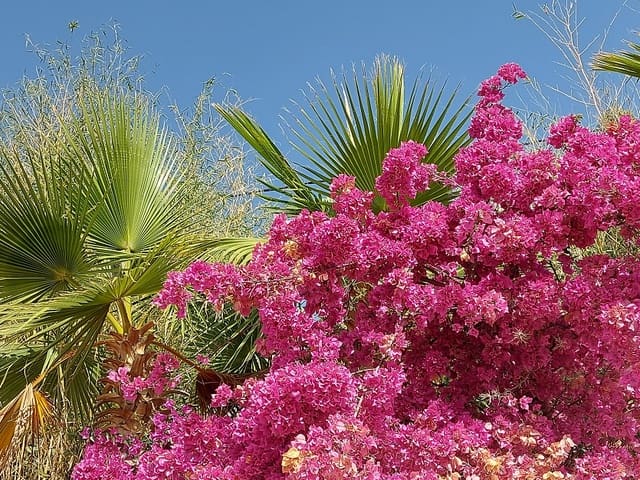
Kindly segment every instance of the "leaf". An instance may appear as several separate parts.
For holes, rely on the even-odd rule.
[[[216,104],[215,108],[220,114],[256,151],[260,156],[260,160],[267,170],[285,185],[280,187],[261,180],[268,190],[287,197],[291,210],[284,210],[292,213],[313,205],[315,210],[322,209],[323,205],[322,199],[318,195],[309,185],[305,184],[299,174],[291,165],[262,128],[249,116],[239,108],[235,106],[225,106]],[[277,197],[272,197],[268,195],[261,195],[265,198],[276,201]]]
[[[182,214],[178,207],[184,190],[184,166],[173,142],[165,130],[159,128],[159,118],[140,98],[133,96],[115,97],[109,93],[95,96],[81,103],[77,121],[86,128],[87,134],[82,136],[72,135],[68,138],[69,154],[83,157],[91,167],[95,179],[88,192],[92,201],[97,207],[88,236],[89,243],[101,254],[107,256],[125,253],[140,253],[154,248],[168,235],[187,231],[193,224],[188,215]]]
[[[32,436],[40,434],[54,417],[53,405],[42,392],[34,388],[34,382],[27,384],[20,394],[0,410],[0,469],[5,464],[17,437]]]
[[[91,206],[82,185],[86,185],[89,173],[75,160],[26,149],[21,157],[16,153],[0,147],[0,300],[5,301],[35,301],[73,288],[84,276],[93,274],[85,246],[86,232],[89,223]]]
[[[518,10],[515,4],[513,4],[513,8],[512,17],[516,20],[526,19],[526,14],[521,11]]]
[[[384,157],[389,150],[408,140],[425,143],[430,152],[425,161],[438,165],[441,171],[450,172],[453,168],[453,158],[459,148],[470,142],[465,126],[471,112],[465,102],[455,107],[456,92],[450,95],[445,94],[445,85],[438,87],[428,81],[422,84],[419,77],[409,89],[405,88],[404,67],[398,59],[383,56],[377,59],[372,73],[353,71],[350,77],[345,74],[339,77],[333,73],[330,87],[320,82],[305,96],[306,106],[296,105],[298,111],[293,114],[289,128],[293,137],[292,145],[305,162],[295,164],[286,158],[257,123],[236,107],[216,106],[217,110],[242,137],[254,148],[264,166],[276,177],[280,185],[264,182],[269,192],[262,197],[273,203],[274,209],[293,215],[304,209],[330,211],[329,190],[331,180],[341,173],[355,176],[358,188],[374,191],[376,177],[380,174]],[[443,185],[436,186],[418,197],[420,203],[430,200],[449,201],[456,194]],[[384,204],[378,199],[373,203],[379,209]]]
[[[248,263],[256,246],[265,240],[261,238],[248,238],[239,237],[235,238],[225,238],[203,239],[195,240],[191,243],[191,247],[195,249],[200,259],[207,261],[222,261],[240,265]]]
[[[630,50],[626,51],[620,51],[613,53],[601,52],[596,54],[593,59],[591,66],[595,70],[605,71],[617,73],[637,78],[640,78],[640,44],[628,42]]]
[[[187,315],[189,328],[185,333],[186,342],[181,349],[189,356],[194,358],[199,354],[203,354],[210,358],[209,367],[222,372],[238,374],[262,370],[268,365],[268,361],[256,353],[255,344],[261,333],[261,324],[257,313],[254,309],[246,318],[227,306],[221,313],[216,311],[207,303],[192,303],[188,309]]]

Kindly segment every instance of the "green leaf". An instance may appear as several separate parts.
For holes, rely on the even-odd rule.
[[[209,367],[222,372],[239,373],[255,372],[268,367],[268,360],[257,354],[255,348],[256,340],[261,336],[261,324],[256,310],[252,311],[249,316],[243,317],[229,307],[222,312],[216,312],[210,304],[193,302],[189,307],[187,314],[189,329],[189,334],[184,336],[187,340],[182,350],[193,358],[198,354],[204,354],[210,358]]]
[[[48,372],[41,386],[56,401],[69,402],[76,413],[87,419],[96,393],[99,364],[95,344],[106,329],[115,312],[114,305],[130,305],[132,300],[147,299],[161,288],[168,271],[182,267],[196,256],[190,246],[192,217],[176,208],[182,202],[184,165],[166,132],[159,128],[159,117],[140,99],[132,95],[91,88],[79,101],[78,108],[46,142],[25,144],[18,148],[0,147],[0,311],[0,348],[13,352],[0,366],[3,402],[18,394],[43,371]],[[47,369],[57,359],[65,359],[56,369]]]
[[[613,53],[601,52],[595,55],[592,64],[592,69],[597,70],[618,73],[636,78],[640,78],[640,44],[628,42],[630,50],[626,51],[620,51]]]
[[[384,56],[377,58],[372,74],[354,69],[351,75],[332,75],[332,85],[328,87],[320,81],[306,96],[306,106],[295,104],[298,108],[289,127],[294,138],[292,145],[306,162],[294,164],[285,157],[255,121],[236,107],[216,107],[225,119],[255,150],[263,164],[282,185],[265,183],[270,193],[263,197],[274,203],[274,208],[292,215],[304,209],[330,211],[329,190],[331,180],[341,173],[356,176],[356,185],[361,189],[373,191],[386,153],[404,141],[411,140],[425,144],[430,152],[425,161],[438,165],[441,171],[452,172],[453,159],[459,148],[470,142],[465,127],[471,113],[466,101],[458,105],[456,101],[457,91],[447,95],[445,85],[435,87],[429,79],[423,83],[419,77],[408,90],[405,86],[404,67],[399,59]],[[441,185],[420,194],[417,204],[432,200],[446,202],[455,196],[455,192]],[[383,207],[383,202],[378,197],[373,206]]]
[[[250,261],[254,248],[259,244],[266,240],[261,238],[247,238],[240,237],[236,238],[219,238],[194,240],[191,245],[199,255],[199,258],[206,261],[222,261],[240,265],[248,263]]]
[[[72,159],[26,149],[20,154],[5,148],[0,148],[0,301],[33,301],[73,288],[82,277],[92,273],[86,246],[86,230],[90,220],[91,206],[83,186],[87,183],[88,171]]]
[[[305,184],[298,173],[291,165],[262,128],[248,115],[236,106],[215,105],[216,109],[220,114],[255,150],[260,155],[260,159],[265,168],[285,185],[280,187],[264,181],[260,181],[270,190],[288,198],[291,206],[291,214],[304,208],[323,209],[322,201],[310,186]],[[266,199],[273,199],[269,195]]]
[[[70,154],[83,156],[92,169],[94,176],[94,181],[89,192],[92,201],[98,206],[88,235],[90,244],[102,255],[145,252],[157,245],[170,233],[187,231],[193,224],[178,208],[184,186],[184,165],[166,131],[160,129],[158,117],[143,101],[135,97],[114,98],[110,95],[102,95],[86,101],[81,107],[77,121],[86,128],[87,134],[79,137],[74,135],[69,137]]]

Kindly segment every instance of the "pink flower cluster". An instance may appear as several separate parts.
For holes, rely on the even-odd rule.
[[[640,122],[625,116],[604,132],[591,132],[569,116],[552,127],[547,150],[528,151],[520,144],[522,124],[503,103],[503,87],[526,76],[517,65],[507,64],[479,87],[480,100],[470,127],[473,143],[458,153],[453,180],[461,194],[448,206],[433,202],[411,207],[411,198],[428,187],[436,170],[421,163],[427,149],[410,141],[388,153],[376,187],[389,208],[375,215],[371,209],[372,194],[358,190],[352,177],[340,176],[332,184],[335,216],[313,211],[275,219],[267,241],[256,248],[252,261],[245,267],[197,262],[183,272],[171,274],[156,303],[163,308],[173,304],[180,315],[195,294],[220,307],[230,303],[242,314],[257,309],[264,329],[259,348],[273,359],[270,374],[232,389],[222,385],[212,400],[216,408],[232,403],[237,414],[203,417],[185,406],[155,417],[153,434],[141,451],[138,439],[97,436],[74,471],[74,480],[104,477],[120,479],[346,479],[389,480],[432,479],[631,479],[640,476],[640,262],[638,258],[572,257],[575,247],[591,246],[598,233],[618,226],[628,238],[638,239],[640,207],[634,196],[640,189]]]
[[[404,143],[398,148],[389,151],[383,163],[382,172],[376,181],[375,186],[377,191],[386,201],[389,208],[396,210],[407,205],[415,197],[417,193],[428,189],[429,184],[436,171],[436,166],[432,164],[422,164],[421,160],[427,155],[427,148],[423,145],[410,141]]]
[[[161,353],[156,356],[152,369],[146,377],[137,376],[132,377],[128,366],[123,366],[111,371],[107,375],[107,379],[115,384],[118,388],[124,400],[128,402],[134,402],[139,394],[143,394],[147,390],[158,396],[175,387],[177,383],[176,379],[171,378],[171,373],[179,368],[179,363],[177,359],[168,353]]]

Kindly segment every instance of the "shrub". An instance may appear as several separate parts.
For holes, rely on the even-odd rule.
[[[636,257],[572,256],[572,251],[592,245],[599,231],[617,227],[629,239],[637,238],[640,210],[634,196],[640,186],[640,122],[626,115],[604,132],[590,132],[573,117],[563,118],[550,129],[549,147],[527,152],[521,144],[522,124],[503,103],[503,87],[526,76],[516,64],[507,64],[479,87],[480,98],[469,130],[474,142],[457,153],[455,176],[445,177],[419,161],[427,154],[426,147],[409,141],[389,151],[375,189],[387,202],[388,210],[374,214],[371,208],[373,194],[357,189],[353,177],[340,176],[331,184],[334,214],[302,212],[294,218],[276,217],[266,242],[256,248],[251,262],[243,267],[199,262],[170,275],[155,302],[161,307],[175,306],[181,316],[192,297],[205,298],[218,310],[230,305],[244,315],[257,310],[262,323],[261,353],[272,356],[272,369],[262,380],[251,379],[234,388],[221,384],[211,402],[218,415],[204,416],[169,402],[155,417],[149,438],[130,437],[96,430],[72,476],[77,480],[101,478],[314,479],[500,479],[633,478],[640,474],[638,430],[640,264]],[[461,195],[448,206],[433,202],[413,207],[408,201],[436,180],[456,187]]]

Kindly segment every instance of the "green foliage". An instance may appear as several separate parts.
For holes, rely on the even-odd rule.
[[[613,52],[601,52],[595,55],[592,62],[592,69],[597,70],[619,73],[631,77],[640,78],[640,44],[628,42],[629,50]]]
[[[211,359],[207,366],[218,371],[240,374],[259,371],[268,366],[268,360],[256,354],[255,345],[261,333],[261,326],[256,310],[246,317],[241,316],[230,308],[222,312],[216,312],[208,303],[190,305],[185,324],[190,330],[190,335],[183,335],[184,342],[181,349],[190,357],[195,359],[197,355],[203,355]]]
[[[17,399],[49,399],[68,421],[92,416],[103,352],[95,346],[107,331],[124,332],[153,320],[168,334],[168,344],[182,345],[179,329],[168,328],[168,323],[148,301],[161,287],[168,271],[182,268],[197,258],[247,261],[263,220],[257,213],[242,151],[219,133],[219,122],[209,108],[214,83],[207,83],[192,112],[175,109],[178,132],[172,132],[163,124],[157,96],[145,91],[139,69],[140,57],[128,57],[115,27],[89,36],[78,58],[74,58],[70,47],[61,43],[55,51],[32,45],[42,65],[34,78],[24,78],[16,88],[4,91],[0,111],[0,361],[0,409]],[[0,410],[0,453],[7,452],[15,434],[29,433],[29,423],[22,423]],[[238,351],[224,348],[218,361],[251,361],[255,353],[237,340]],[[217,335],[240,336],[230,326]],[[38,416],[38,409],[22,409]],[[232,196],[228,189],[235,188],[238,193]],[[193,333],[191,326],[181,333]]]
[[[26,366],[41,356],[51,356],[53,361],[66,357],[61,370],[65,382],[53,381],[49,393],[55,397],[80,398],[91,384],[86,375],[85,360],[92,355],[92,347],[108,321],[119,330],[127,330],[133,321],[130,302],[158,291],[168,270],[179,267],[194,257],[182,255],[181,244],[186,243],[192,224],[191,218],[178,210],[182,189],[182,166],[174,153],[175,147],[158,125],[158,117],[134,95],[96,89],[79,103],[77,114],[67,118],[60,134],[63,147],[55,151],[25,144],[20,152],[0,150],[5,165],[0,178],[0,299],[0,335],[7,343],[31,346],[35,355],[21,357]],[[86,401],[74,402],[82,414],[88,414]],[[2,401],[14,392],[5,386],[1,389]]]
[[[441,171],[451,172],[453,168],[453,157],[460,147],[469,142],[465,127],[470,111],[465,104],[455,105],[456,92],[447,95],[445,85],[433,87],[431,81],[421,82],[419,77],[409,89],[405,85],[404,65],[397,59],[384,56],[377,59],[372,72],[353,70],[351,77],[333,75],[332,84],[329,88],[321,82],[306,97],[306,107],[300,106],[293,119],[290,129],[293,137],[292,146],[305,160],[305,164],[294,164],[286,158],[262,128],[238,106],[216,105],[217,110],[254,149],[263,165],[280,183],[263,182],[267,188],[264,198],[271,201],[275,210],[295,214],[304,209],[330,211],[331,207],[328,197],[331,179],[341,173],[355,176],[357,187],[373,192],[376,177],[380,174],[382,161],[389,149],[397,147],[402,141],[413,140],[426,145],[430,152],[426,161],[436,164]],[[431,199],[448,202],[454,194],[445,185],[430,189],[415,201],[419,204]],[[383,199],[378,196],[373,204],[377,210],[385,208]]]

